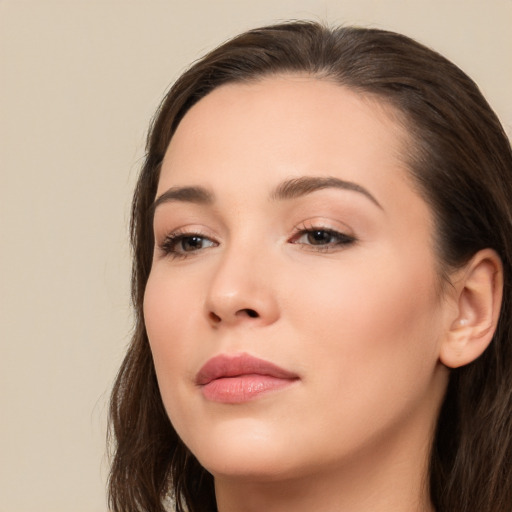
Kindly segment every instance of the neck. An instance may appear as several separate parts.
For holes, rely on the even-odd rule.
[[[326,468],[290,478],[259,479],[252,476],[234,478],[221,476],[215,477],[215,488],[219,512],[287,512],[304,512],[313,510],[320,512],[434,512],[428,492],[428,469],[431,435],[427,435],[422,439],[415,439],[410,442],[415,447],[398,442],[368,446],[363,453],[359,451],[339,466]]]
[[[216,480],[216,493],[219,512],[289,512],[304,512],[313,510],[320,512],[434,512],[425,483],[421,481],[411,482],[411,478],[405,478],[401,471],[397,471],[392,475],[366,474],[363,480],[360,475],[340,475],[334,472],[323,475],[308,476],[308,478],[277,482],[254,482],[248,483]]]

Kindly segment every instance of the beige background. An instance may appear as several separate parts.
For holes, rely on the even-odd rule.
[[[307,18],[388,28],[406,33],[448,55],[476,80],[512,134],[512,0],[426,0],[422,1],[378,0],[192,0],[188,1],[108,0],[102,1],[0,0],[0,328],[0,512],[92,512],[105,510],[104,488],[107,469],[104,447],[107,395],[130,334],[128,222],[130,195],[143,151],[145,129],[165,89],[187,64],[224,39],[247,28],[287,18]]]

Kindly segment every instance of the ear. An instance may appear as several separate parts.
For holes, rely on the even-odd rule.
[[[471,260],[458,272],[453,282],[454,290],[457,307],[454,314],[450,320],[451,324],[440,348],[440,361],[449,368],[455,368],[466,365],[478,358],[490,344],[497,325],[501,306],[503,290],[503,269],[501,260],[495,251],[487,248],[475,254]]]

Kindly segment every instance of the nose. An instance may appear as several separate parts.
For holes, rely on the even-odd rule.
[[[273,324],[279,317],[279,306],[276,293],[275,270],[271,262],[263,258],[254,250],[246,249],[242,251],[230,250],[220,257],[212,274],[205,303],[206,314],[209,322],[215,329],[224,326],[243,324],[263,326]]]

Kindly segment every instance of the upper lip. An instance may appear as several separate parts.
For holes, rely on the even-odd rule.
[[[232,356],[224,355],[215,356],[206,362],[201,368],[196,376],[196,383],[199,385],[205,385],[216,379],[234,377],[252,374],[267,376],[283,379],[292,380],[298,379],[298,375],[282,368],[270,362],[244,353]]]

